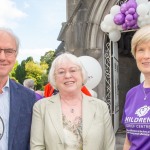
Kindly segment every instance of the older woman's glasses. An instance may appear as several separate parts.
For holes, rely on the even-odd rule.
[[[55,73],[56,76],[63,77],[65,76],[68,71],[70,73],[68,74],[75,75],[80,69],[81,68],[72,67],[67,70],[63,69],[58,69]]]
[[[0,49],[0,54],[1,54],[3,50],[6,57],[11,57],[15,55],[16,54],[16,50],[14,50],[9,48],[7,49]]]

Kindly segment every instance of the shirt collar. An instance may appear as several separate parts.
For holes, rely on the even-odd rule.
[[[5,89],[9,88],[9,79],[10,81],[9,77],[6,83],[2,89],[2,91],[5,91]]]

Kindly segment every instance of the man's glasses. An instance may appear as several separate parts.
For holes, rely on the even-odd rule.
[[[6,57],[11,57],[15,55],[16,54],[16,50],[14,50],[9,48],[7,49],[0,49],[0,54],[1,54],[3,50]]]
[[[68,71],[67,70],[63,69],[58,69],[55,73],[56,76],[63,77],[65,76],[67,72],[69,72],[69,74],[74,75],[81,69],[76,67],[71,67],[71,69],[70,67]]]

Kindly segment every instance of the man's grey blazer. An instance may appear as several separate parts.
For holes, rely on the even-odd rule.
[[[32,117],[32,108],[36,98],[35,97],[35,93],[32,91],[19,84],[12,80],[11,79],[9,83],[10,87],[10,106],[9,125],[9,129],[8,146],[8,150],[29,150],[30,134],[31,123]]]

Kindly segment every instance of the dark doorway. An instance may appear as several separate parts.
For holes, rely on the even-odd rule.
[[[123,111],[125,100],[126,94],[128,90],[137,85],[140,83],[140,72],[137,67],[136,64],[135,60],[132,55],[131,52],[131,41],[132,37],[135,32],[136,31],[132,31],[130,32],[126,32],[122,33],[122,35],[120,41],[118,43],[118,50],[119,56],[118,54],[119,64],[119,110],[120,108],[119,115],[120,124],[119,127],[120,129],[124,129],[123,124],[122,126],[121,122]]]

